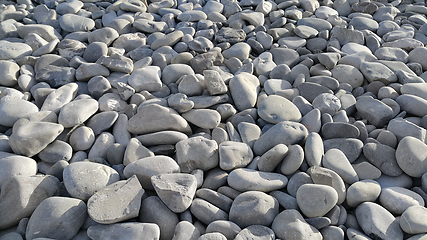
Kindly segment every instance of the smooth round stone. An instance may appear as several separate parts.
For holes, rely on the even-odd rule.
[[[189,65],[185,64],[170,64],[163,69],[161,76],[162,82],[167,85],[171,83],[175,83],[179,78],[185,75],[191,75],[195,74],[194,71]]]
[[[38,154],[38,157],[44,162],[53,164],[61,160],[68,161],[71,159],[73,150],[71,146],[67,143],[59,140],[56,140],[51,143]]]
[[[278,144],[291,145],[299,143],[305,140],[308,135],[307,128],[303,125],[299,123],[288,121],[284,121],[278,123],[272,127],[263,134],[261,136],[255,143],[253,148],[255,155],[260,156],[270,149]]]
[[[160,238],[152,238],[155,239],[172,239],[176,226],[179,222],[178,216],[167,208],[167,206],[161,201],[159,197],[155,196],[149,196],[142,201],[139,214],[139,221],[143,223],[154,223],[159,227],[160,231]]]
[[[427,164],[424,162],[427,156],[424,150],[427,148],[427,145],[418,139],[410,136],[406,136],[400,141],[396,150],[396,155],[397,163],[402,170],[407,174],[412,177],[421,177],[427,170]]]
[[[236,223],[229,221],[222,220],[218,220],[211,223],[206,227],[206,232],[208,233],[217,232],[221,233],[228,239],[235,239],[236,235],[238,235],[241,230],[242,230]]]
[[[176,158],[182,172],[189,173],[196,169],[201,169],[205,171],[209,170],[217,166],[219,161],[218,152],[218,143],[214,140],[210,140],[200,136],[186,139],[181,141],[176,144]]]
[[[427,114],[427,100],[423,98],[414,95],[408,94],[403,94],[396,98],[396,102],[398,103],[401,108],[401,110],[405,111],[410,114],[420,117],[422,117]]]
[[[281,174],[266,172],[262,172],[246,168],[239,168],[230,172],[230,173],[227,179],[229,186],[239,191],[257,191],[268,192],[280,189],[285,187],[288,181],[287,177]]]
[[[134,71],[131,75],[128,80],[128,84],[134,88],[136,92],[139,92],[145,90],[151,92],[159,91],[160,90],[162,86],[161,75],[161,71],[160,67],[156,66],[149,66],[141,68],[140,68]]]
[[[80,199],[85,200],[89,199],[96,191],[100,190],[109,185],[120,180],[119,174],[112,168],[102,164],[90,162],[75,162],[66,167],[63,172],[64,185],[68,192],[72,197]]]
[[[83,123],[88,119],[95,113],[97,112],[98,108],[98,101],[91,99],[79,99],[81,100],[76,100],[66,104],[62,107],[58,117],[58,123],[62,124],[66,128],[70,128]]]
[[[0,60],[7,60],[18,59],[27,56],[31,56],[32,52],[32,48],[27,44],[18,42],[11,42],[3,40],[1,40],[0,43]]]
[[[49,143],[53,142],[56,138],[64,129],[63,125],[47,122],[30,122],[25,119],[19,120],[19,124],[15,124],[14,130],[12,134],[9,138],[9,142],[10,146],[15,153],[24,155],[30,157],[34,156],[45,148]]]
[[[116,121],[119,115],[116,111],[104,111],[99,113],[98,113],[91,117],[87,123],[86,125],[92,129],[95,135],[98,135],[113,126],[113,125]]]
[[[277,215],[273,222],[271,226],[272,229],[275,233],[277,238],[284,239],[294,240],[303,239],[308,239],[319,240],[323,239],[322,235],[317,229],[306,222],[301,214],[296,210],[292,209],[288,209],[283,211]]]
[[[18,82],[18,78],[19,74],[20,66],[14,62],[10,61],[0,60],[0,74],[1,78],[0,83],[3,86],[15,86]]]
[[[98,29],[91,32],[88,36],[88,41],[89,43],[98,42],[102,42],[106,44],[107,46],[111,44],[113,41],[119,37],[119,33],[114,29],[109,27],[103,27],[105,28]]]
[[[385,174],[391,176],[398,176],[403,173],[402,169],[398,165],[396,157],[397,155],[395,149],[383,144],[377,143],[367,143],[363,148],[363,152],[365,156],[368,160],[370,162],[378,168]]]
[[[251,48],[249,44],[242,42],[240,42],[233,45],[233,46],[223,51],[222,54],[224,58],[229,59],[233,57],[235,57],[243,61],[249,57],[249,54],[251,50]]]
[[[325,19],[325,20],[329,18],[329,16],[333,16],[334,15],[338,16],[339,15],[337,11],[334,9],[330,7],[326,6],[320,6],[315,12],[316,17],[321,19]]]
[[[207,201],[200,198],[194,198],[190,208],[191,213],[198,219],[198,220],[207,225],[214,221],[223,220],[228,220],[229,216],[228,213],[227,213],[216,206]]]
[[[427,99],[427,84],[425,83],[407,83],[403,85],[402,86],[400,89],[401,94],[407,94],[414,95],[420,97],[424,99]]]
[[[358,69],[353,66],[344,64],[338,64],[337,66],[332,69],[331,68],[332,77],[336,78],[340,83],[346,83],[350,84],[353,88],[359,87],[363,84],[363,80],[364,78],[362,74]]]
[[[229,80],[229,88],[232,99],[233,98],[235,105],[238,110],[243,110],[254,107],[256,103],[259,90],[259,80],[253,75],[246,73],[240,73]],[[235,46],[240,43],[237,43]]]
[[[95,62],[102,56],[106,56],[108,53],[108,45],[103,42],[92,42],[94,43],[90,43],[85,50],[82,56],[86,61],[91,62]]]
[[[296,144],[297,145],[290,145],[288,148],[288,152],[284,159],[283,160],[281,165],[280,170],[284,175],[289,175],[293,173],[300,167],[303,162],[304,158],[304,150],[300,145]]]
[[[412,62],[421,64],[423,71],[427,70],[427,61],[426,57],[427,53],[427,48],[423,47],[418,47],[409,52],[409,62]]]
[[[403,239],[403,234],[398,222],[393,215],[382,206],[375,203],[369,202],[364,202],[359,205],[356,209],[356,217],[358,222],[360,226],[367,235],[372,236],[376,236],[383,239]]]
[[[191,129],[186,120],[182,117],[174,110],[170,108],[164,107],[157,104],[149,104],[151,105],[146,105],[140,108],[137,114],[130,118],[128,122],[128,131],[134,134],[144,134],[167,130],[172,130],[181,132],[186,133],[191,133]]]
[[[300,112],[296,106],[292,102],[285,98],[277,95],[270,95],[261,102],[258,106],[258,115],[264,120],[271,123],[275,124],[284,121],[292,121],[299,122],[302,116]]]
[[[304,39],[312,38],[318,35],[318,31],[316,29],[309,26],[301,25],[297,25],[299,26],[296,26],[294,30],[293,29],[295,35]]]
[[[409,207],[418,205],[420,206],[424,206],[424,199],[420,195],[415,192],[405,188],[399,187],[390,187],[382,189],[381,194],[379,197],[379,201],[383,207],[384,207],[392,213],[399,215],[403,213]]]
[[[197,180],[195,176],[190,174],[178,173],[174,173],[170,174],[161,174],[156,176],[152,176],[151,179],[152,184],[156,192],[159,197],[172,212],[179,213],[183,212],[189,208],[195,195],[197,186]]]
[[[411,234],[415,234],[424,233],[427,231],[427,226],[424,220],[427,215],[427,209],[423,206],[419,206],[415,205],[408,208],[402,213],[400,220],[400,226],[404,232]]]
[[[324,145],[324,151],[326,152],[332,148],[336,148],[342,151],[350,162],[351,163],[353,162],[359,157],[363,147],[363,142],[358,139],[350,138],[342,139],[344,138],[339,138],[337,139],[328,139],[323,141]]]
[[[82,127],[79,127],[71,133],[69,140],[69,142],[72,147],[74,151],[84,151],[89,149],[93,144],[95,140],[95,135],[92,129],[88,127],[84,126],[80,126]]]
[[[2,187],[2,193],[0,197],[1,202],[0,207],[0,212],[2,213],[2,217],[0,221],[0,228],[5,229],[18,224],[20,219],[30,217],[33,212],[40,203],[45,199],[53,196],[55,192],[59,190],[59,180],[52,176],[15,176],[8,179]],[[34,190],[42,190],[38,192]]]
[[[238,124],[238,131],[243,142],[247,144],[252,148],[255,142],[259,137],[261,134],[261,130],[258,125],[251,123],[246,122],[242,122]]]
[[[50,197],[41,202],[37,207],[29,219],[25,235],[27,239],[45,238],[64,239],[70,239],[76,235],[87,218],[86,205],[82,200],[64,197]]]
[[[347,196],[346,200],[348,205],[351,207],[357,207],[360,203],[365,202],[375,202],[376,200],[379,196],[381,192],[381,187],[378,182],[377,182],[373,180],[366,179],[368,180],[362,180],[354,183],[348,187],[347,192]]]
[[[370,49],[367,47],[363,45],[357,43],[351,42],[347,43],[341,48],[341,52],[342,51],[348,54],[352,54],[361,52],[372,53]]]
[[[343,178],[344,181],[349,184],[352,184],[360,180],[356,172],[346,157],[343,152],[337,149],[331,149],[325,153],[322,160],[323,166],[334,171]]]
[[[338,195],[334,188],[325,185],[309,184],[305,184],[298,188],[296,196],[297,201],[299,207],[306,217],[322,217],[333,208],[338,201]]]
[[[98,158],[107,159],[107,154],[108,148],[113,145],[114,145],[114,136],[108,132],[102,132],[96,139],[93,145],[88,154],[88,158]]]
[[[207,19],[207,15],[203,11],[197,10],[188,10],[190,11],[185,11],[178,16],[177,19],[184,22],[197,22],[201,20]]]
[[[247,227],[240,231],[234,239],[237,240],[255,239],[270,240],[274,240],[275,238],[275,234],[273,230],[267,227],[260,225],[252,225]]]
[[[299,37],[285,37],[278,40],[278,44],[281,46],[285,46],[290,49],[297,49],[306,45],[307,40],[304,39]]]
[[[57,5],[55,10],[58,14],[63,15],[69,13],[75,14],[76,13],[84,6],[83,2],[74,0],[75,1],[64,2]]]
[[[160,238],[160,230],[158,225],[153,223],[146,223],[130,222],[125,223],[119,223],[107,225],[99,224],[91,226],[87,229],[87,235],[90,239],[99,240],[112,240],[118,237],[125,239],[141,238],[149,240],[154,240]]]
[[[92,19],[77,15],[73,14],[66,14],[61,17],[59,22],[62,29],[69,32],[88,31],[92,30],[95,26],[95,21],[92,20]]]
[[[352,124],[340,122],[333,122],[329,123],[325,123],[322,127],[322,135],[325,139],[342,138],[358,138],[360,134],[360,132],[358,128]]]
[[[349,25],[353,26],[355,30],[369,30],[374,32],[379,28],[379,24],[375,20],[367,18],[368,17],[355,17],[350,20]]]
[[[124,176],[128,178],[132,176],[132,175],[136,175],[141,184],[144,189],[150,190],[154,190],[153,186],[151,182],[151,177],[157,175],[162,174],[175,173],[179,172],[179,167],[175,160],[167,156],[152,156],[148,157],[142,158],[131,163],[125,167],[124,172]]]
[[[277,65],[284,64],[288,65],[290,67],[294,67],[299,61],[300,56],[299,55],[295,50],[286,48],[273,48],[275,49],[271,49],[270,51],[273,56],[273,60]]]
[[[239,227],[243,228],[247,227],[251,225],[257,225],[270,226],[274,219],[279,213],[279,204],[275,198],[262,192],[256,191],[248,191],[238,195],[234,200],[232,205],[230,209],[229,218],[230,220],[240,226]]]
[[[217,127],[221,120],[221,115],[217,112],[219,111],[208,109],[191,109],[191,110],[182,114],[182,118],[183,117],[189,122],[201,128],[206,129],[212,129],[216,127]]]
[[[269,172],[273,171],[276,167],[284,158],[288,153],[288,149],[287,145],[279,144],[274,147],[265,153],[259,158],[258,163],[258,169],[261,171]]]
[[[245,143],[229,141],[223,141],[219,146],[219,165],[221,169],[228,171],[232,170],[236,168],[245,167],[251,162],[253,158],[253,154],[251,148]]]
[[[31,176],[37,174],[37,163],[33,159],[26,157],[5,152],[0,152],[0,187],[9,179],[15,176],[21,175],[22,176]]]
[[[4,101],[0,103],[0,125],[8,127],[12,127],[16,121],[23,117],[37,113],[39,111],[37,106],[31,102],[20,99],[9,99],[11,100]]]
[[[172,239],[175,240],[183,240],[187,239],[192,240],[197,240],[200,235],[200,231],[192,224],[188,221],[181,220],[177,225],[176,224],[174,235]]]
[[[134,218],[138,216],[142,196],[144,192],[136,176],[133,176],[127,180],[119,181],[109,185],[101,190],[98,191],[88,199],[87,206],[89,215],[95,222],[103,224],[110,224],[120,222],[129,219]],[[105,209],[110,209],[112,205],[114,208],[105,213]]]
[[[315,165],[320,166],[324,154],[324,150],[323,141],[320,135],[314,132],[312,132],[308,135],[304,148],[305,151],[303,155],[304,156],[309,166],[313,166]]]

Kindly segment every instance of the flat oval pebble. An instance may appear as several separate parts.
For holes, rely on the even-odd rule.
[[[306,217],[320,217],[324,215],[331,210],[333,206],[337,203],[338,199],[338,195],[334,188],[324,185],[309,184],[305,184],[298,188],[296,196],[297,201],[299,207]]]
[[[286,186],[288,179],[283,175],[275,173],[263,172],[245,168],[241,168],[231,171],[227,179],[228,184],[233,188],[240,191],[257,191],[268,192],[282,188]]]
[[[116,237],[127,238],[131,239],[137,237],[141,237],[148,240],[154,240],[160,238],[160,230],[157,224],[149,223],[127,223],[121,223],[106,225],[100,225],[102,224],[90,226],[87,231],[87,235],[92,239],[98,239],[96,240],[107,239],[115,239]]]
[[[285,98],[277,95],[271,95],[264,99],[258,106],[258,115],[263,119],[268,122],[275,124],[284,121],[292,121],[299,122],[302,116],[296,106],[292,102]]]
[[[383,239],[403,239],[403,233],[401,229],[398,221],[396,221],[394,216],[382,206],[375,203],[369,202],[365,202],[356,207],[356,217],[361,227],[365,233],[369,236],[376,236]]]
[[[71,239],[85,222],[87,214],[86,212],[87,208],[85,203],[81,200],[73,198],[63,197],[50,197],[41,202],[34,211],[28,222],[26,233],[26,239],[32,239],[41,237],[52,238],[50,237],[58,238]]]
[[[414,192],[410,190],[400,187],[390,187],[382,189],[381,194],[379,197],[379,200],[382,205],[383,206],[392,213],[397,214],[401,214],[408,208],[415,205],[424,206],[424,200],[421,196]]]
[[[26,101],[22,99],[10,99],[12,100],[5,101],[1,103],[0,104],[0,125],[10,127],[12,127],[15,122],[19,119],[38,112],[39,111],[38,107],[34,104],[28,101]]]

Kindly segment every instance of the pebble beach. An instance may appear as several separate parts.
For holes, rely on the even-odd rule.
[[[339,240],[427,240],[427,3],[421,0],[68,0],[0,0],[0,240]]]

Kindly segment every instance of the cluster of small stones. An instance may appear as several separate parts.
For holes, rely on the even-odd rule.
[[[427,239],[427,47],[427,8],[424,0],[240,0],[128,0],[108,1],[86,0],[19,0],[12,2],[2,0],[0,11],[0,240],[44,239],[81,240],[91,239],[196,240],[274,240],[329,239],[374,240]]]

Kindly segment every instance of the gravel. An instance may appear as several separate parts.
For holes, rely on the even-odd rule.
[[[334,239],[423,239],[427,236],[427,179],[427,3],[421,0],[335,0],[104,0],[1,0],[0,5],[0,240],[17,239],[140,239],[153,240]]]

